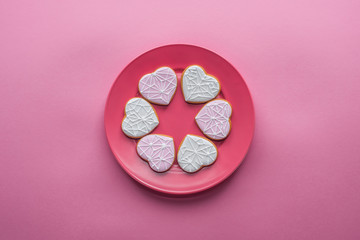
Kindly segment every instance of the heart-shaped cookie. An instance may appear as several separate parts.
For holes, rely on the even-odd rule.
[[[138,88],[141,95],[150,102],[161,105],[168,105],[172,99],[176,90],[177,84],[177,78],[175,72],[171,68],[167,67],[162,67],[151,73],[147,74],[142,77],[139,82]]]
[[[182,91],[186,102],[193,103],[203,103],[213,99],[219,94],[220,90],[220,84],[218,80],[214,77],[210,75],[207,75],[202,67],[196,65],[192,65],[185,69],[183,73],[181,82],[182,86]]]
[[[216,159],[218,154],[216,146],[209,140],[202,137],[189,134],[185,137],[180,146],[178,152],[177,156],[177,160],[179,165],[184,171],[189,173],[193,173],[200,170],[203,166],[208,166],[214,163]]]
[[[155,111],[151,105],[145,100],[141,98],[131,98],[127,103],[125,107],[125,114],[124,118],[122,122],[122,129],[125,134],[129,137],[134,138],[139,138],[151,132],[159,123],[159,121]]]
[[[174,162],[175,156],[175,148],[173,138],[168,136],[156,134],[152,134],[141,138],[137,144],[137,152],[141,158],[148,162],[151,169],[157,172],[163,172],[167,171],[171,167]]]
[[[225,100],[220,99],[216,99],[204,105],[195,118],[197,124],[201,130],[205,135],[211,139],[216,140],[220,140],[225,139],[228,135],[231,129],[231,122],[230,118],[232,113],[232,108],[229,102]]]

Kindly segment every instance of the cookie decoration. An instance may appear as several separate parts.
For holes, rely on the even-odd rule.
[[[220,99],[216,99],[211,101],[204,106],[195,117],[196,122],[201,131],[209,138],[215,140],[222,140],[226,138],[229,134],[231,129],[231,122],[230,118],[232,114],[232,108],[229,102],[225,100]]]
[[[140,79],[138,87],[140,94],[151,103],[162,105],[168,105],[171,101],[175,93],[177,86],[177,78],[175,72],[171,68],[167,67],[161,67],[153,72],[145,75]]]
[[[137,145],[137,153],[141,158],[149,163],[150,168],[156,172],[164,172],[170,169],[174,162],[175,158],[175,149],[174,142],[172,137],[163,135],[155,134],[150,134],[140,139]]]
[[[197,65],[193,65],[186,68],[183,73],[181,82],[183,95],[186,102],[193,103],[204,103],[209,101],[215,98],[219,94],[220,90],[220,84],[218,80],[214,77],[210,75],[206,74],[203,68]]]
[[[192,173],[199,171],[202,167],[210,165],[214,163],[218,156],[218,152],[216,146],[209,140],[205,138],[198,136],[188,134],[183,140],[179,148],[177,156],[177,160],[179,165],[185,172]]]
[[[124,134],[131,138],[139,138],[144,136],[154,130],[159,123],[157,115],[154,108],[145,100],[141,98],[135,98],[130,99],[127,103],[125,107],[125,114],[124,118],[122,122],[122,130]]]

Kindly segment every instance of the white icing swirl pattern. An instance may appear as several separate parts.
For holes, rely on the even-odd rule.
[[[226,101],[221,99],[216,99],[206,104],[199,112],[195,118],[197,124],[203,133],[208,137],[215,140],[221,140],[227,137],[230,132],[231,126],[230,117],[232,113],[232,109],[230,104]]]
[[[178,152],[177,159],[179,166],[185,171],[189,173],[193,173],[199,170],[204,166],[210,165],[214,163],[217,157],[218,153],[216,148],[214,144],[210,141],[204,138],[197,136],[188,134],[184,139],[180,147]]]
[[[195,103],[203,103],[211,100],[215,98],[219,94],[220,90],[220,85],[219,81],[215,78],[211,76],[206,74],[204,70],[200,66],[192,65],[187,68],[184,72],[182,78],[182,89],[184,97],[186,102]]]
[[[159,121],[154,109],[147,101],[141,98],[131,98],[127,103],[125,107],[125,116],[122,123],[122,129],[124,133],[128,136],[132,138],[139,138],[151,132],[159,123]]]
[[[174,142],[172,137],[162,135],[154,134],[150,134],[140,139],[137,145],[137,152],[142,159],[147,160],[152,170],[159,172],[164,172],[168,170],[172,165],[174,161],[175,157],[175,151]]]
[[[170,102],[176,90],[177,84],[177,78],[175,72],[171,68],[167,67],[162,67],[151,73],[147,74],[142,77],[139,82],[139,91],[144,98],[153,103],[163,105],[168,105]]]

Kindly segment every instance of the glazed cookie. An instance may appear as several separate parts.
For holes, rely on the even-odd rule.
[[[138,88],[141,95],[150,102],[161,105],[168,105],[172,99],[176,90],[177,86],[177,78],[175,72],[171,68],[167,67],[162,67],[151,73],[147,74],[142,77],[139,82]]]
[[[143,159],[148,162],[151,169],[157,172],[164,172],[170,169],[174,162],[175,158],[175,149],[174,142],[172,137],[163,135],[156,134],[152,134],[141,138],[137,144],[137,152],[139,156]]]
[[[191,103],[204,103],[213,99],[219,94],[220,90],[220,84],[218,80],[214,77],[210,75],[207,75],[202,67],[195,65],[193,65],[186,68],[183,73],[181,82],[182,86],[182,90],[184,97],[185,101]]]
[[[151,132],[159,123],[159,121],[154,108],[145,100],[141,98],[131,98],[127,103],[125,107],[125,114],[124,118],[122,122],[122,129],[125,134],[129,137],[134,138],[139,138]]]
[[[220,99],[216,99],[211,101],[204,106],[199,112],[195,118],[196,122],[198,126],[204,134],[211,139],[216,140],[221,140],[226,138],[230,132],[231,128],[231,122],[230,118],[232,113],[232,108],[229,102],[225,100]]]
[[[177,156],[177,160],[179,165],[185,172],[192,173],[199,171],[202,167],[210,165],[214,163],[217,157],[218,153],[216,146],[212,142],[207,139],[202,137],[189,134],[185,137],[180,145]]]

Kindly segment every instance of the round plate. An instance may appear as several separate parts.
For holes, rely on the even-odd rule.
[[[137,181],[150,188],[167,194],[187,194],[199,192],[213,187],[231,175],[242,162],[247,152],[253,137],[254,127],[254,110],[250,93],[242,77],[232,65],[215,53],[201,47],[177,44],[156,48],[145,53],[133,60],[118,76],[109,93],[105,109],[105,126],[107,138],[112,151],[119,163],[126,172]],[[224,141],[213,141],[218,149],[218,157],[215,163],[209,167],[205,167],[197,173],[191,174],[183,172],[175,161],[170,170],[164,173],[157,173],[151,170],[147,163],[138,156],[136,150],[137,140],[129,138],[121,131],[121,123],[124,116],[125,103],[132,97],[141,97],[138,91],[138,82],[142,76],[155,70],[160,67],[165,66],[172,67],[178,76],[178,87],[172,100],[168,106],[161,106],[152,104],[158,115],[161,124],[151,133],[168,135],[174,138],[176,150],[184,137],[189,134],[204,136],[197,126],[194,117],[205,104],[190,104],[185,102],[182,93],[180,81],[182,72],[187,66],[196,64],[203,67],[207,73],[216,77],[221,82],[221,92],[217,98],[223,98],[231,103],[233,110],[231,119],[232,127],[230,134]]]

